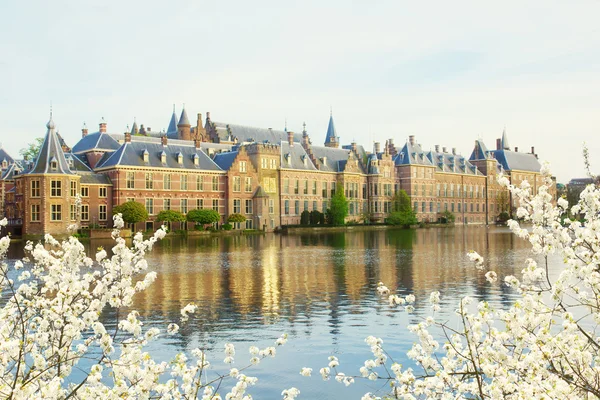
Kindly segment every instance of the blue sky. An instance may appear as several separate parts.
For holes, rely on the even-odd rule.
[[[135,119],[156,130],[167,127],[174,102],[179,113],[184,102],[191,119],[210,110],[213,120],[264,127],[283,128],[286,118],[290,130],[300,131],[305,120],[313,143],[323,143],[331,105],[342,143],[354,140],[370,148],[373,142],[392,138],[399,146],[413,133],[426,150],[439,143],[469,156],[475,139],[481,138],[492,148],[505,126],[511,143],[524,151],[534,146],[541,159],[549,160],[559,181],[585,175],[580,157],[583,141],[587,142],[597,174],[600,168],[600,84],[600,29],[596,19],[600,12],[600,1],[506,1],[502,2],[314,1],[297,2],[263,1],[243,2],[69,1],[0,2],[0,117],[2,146],[14,156],[33,138],[43,135],[51,101],[59,131],[71,146],[78,140],[84,120],[92,131],[104,116],[111,132],[123,132]]]

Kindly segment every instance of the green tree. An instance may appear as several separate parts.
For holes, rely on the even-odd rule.
[[[187,221],[192,222],[198,225],[206,225],[215,223],[220,220],[220,216],[218,212],[214,210],[210,209],[194,209],[196,210],[191,210],[187,213],[186,217]]]
[[[311,225],[316,225],[320,223],[322,224],[323,217],[323,213],[317,210],[314,210],[310,212],[310,214],[309,221]]]
[[[156,221],[163,222],[185,222],[186,220],[186,216],[182,213],[178,211],[174,210],[161,210],[156,217]]]
[[[445,224],[446,223],[454,223],[455,219],[455,215],[450,211],[449,210],[445,210],[442,214],[442,216],[441,217]]]
[[[348,214],[348,201],[344,195],[343,190],[339,189],[334,195],[331,200],[330,209],[328,210],[330,215],[330,223],[333,225],[343,225]]]
[[[133,201],[129,201],[119,205],[112,208],[113,215],[118,213],[122,214],[123,221],[130,224],[134,224],[140,222],[146,221],[148,218],[148,213],[144,205],[141,203]]]
[[[42,145],[44,141],[44,137],[38,137],[32,142],[27,145],[27,147],[20,149],[19,153],[23,158],[25,160],[34,160],[36,159]]]
[[[414,225],[418,223],[415,213],[412,209],[407,210],[399,211],[394,211],[385,219],[388,224],[407,227],[411,225]]]
[[[410,203],[410,198],[406,192],[406,191],[402,189],[395,193],[392,199],[392,212],[405,211],[413,211]]]
[[[300,223],[303,225],[309,225],[310,223],[310,213],[308,210],[304,210],[301,214],[301,216]]]
[[[230,214],[227,220],[227,222],[232,223],[241,223],[246,221],[246,217],[244,215],[237,213],[234,213]]]

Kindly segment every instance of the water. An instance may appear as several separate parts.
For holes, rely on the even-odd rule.
[[[259,384],[249,392],[256,398],[281,398],[281,390],[293,386],[301,389],[301,398],[312,399],[358,398],[367,391],[385,390],[385,382],[359,382],[348,387],[334,381],[323,382],[317,371],[328,364],[328,355],[336,355],[341,362],[338,371],[358,376],[358,369],[371,354],[363,339],[370,334],[381,337],[394,360],[409,365],[405,354],[415,339],[405,327],[430,314],[428,299],[430,291],[440,290],[442,301],[441,315],[451,320],[459,298],[468,295],[507,308],[516,295],[499,283],[491,284],[486,281],[483,272],[475,269],[465,255],[470,250],[478,251],[486,260],[487,266],[501,277],[511,274],[518,275],[526,258],[530,256],[528,244],[517,238],[506,228],[477,226],[412,230],[390,230],[298,235],[268,235],[197,237],[193,238],[169,237],[161,241],[148,256],[149,266],[159,274],[157,280],[147,291],[136,296],[135,305],[147,327],[166,328],[167,323],[179,321],[179,310],[192,301],[200,308],[188,324],[182,327],[180,335],[163,337],[149,347],[156,359],[168,359],[176,353],[200,347],[208,350],[212,364],[220,371],[226,371],[223,362],[223,345],[229,341],[236,345],[236,368],[244,367],[250,359],[247,348],[254,344],[262,348],[271,345],[281,333],[289,333],[289,343],[277,349],[277,358],[264,360],[246,374],[259,377]],[[379,298],[375,289],[380,281],[399,294],[413,293],[417,298],[414,314],[408,314],[391,308]],[[313,378],[300,377],[300,367],[313,367]],[[109,247],[111,242],[93,242],[88,244],[90,250],[102,245]],[[114,323],[109,312],[106,317],[107,325]],[[19,257],[18,250],[13,250],[11,257]]]

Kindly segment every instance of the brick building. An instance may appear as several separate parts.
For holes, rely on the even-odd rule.
[[[528,179],[535,190],[541,184],[540,165],[534,152],[524,153],[509,149],[506,133],[498,141],[496,150],[489,151],[481,140],[477,140],[470,158],[437,145],[428,152],[411,135],[404,145],[397,147],[390,138],[383,147],[377,142],[369,152],[356,143],[342,146],[331,114],[323,146],[313,145],[305,125],[302,134],[213,121],[209,112],[203,124],[201,114],[197,114],[196,125],[192,127],[184,107],[178,119],[174,108],[167,130],[156,131],[134,121],[132,128],[123,133],[108,133],[106,120],[102,119],[97,132],[92,133],[84,126],[80,140],[70,150],[58,134],[52,117],[48,123],[46,136],[38,157],[33,163],[18,163],[0,149],[2,168],[2,214],[22,222],[24,235],[65,234],[67,226],[77,222],[84,226],[111,226],[112,207],[131,200],[143,203],[150,215],[149,220],[138,224],[135,229],[156,229],[155,216],[162,210],[176,210],[185,213],[196,208],[210,208],[220,212],[222,225],[233,212],[246,215],[246,222],[235,227],[271,231],[283,225],[299,224],[302,211],[326,211],[335,192],[342,189],[349,202],[348,221],[369,220],[382,223],[392,209],[393,196],[400,189],[407,191],[419,221],[436,222],[447,210],[455,215],[457,223],[493,223],[502,211],[509,211],[516,206],[507,191],[500,188],[496,181],[499,173],[504,172],[516,184]],[[184,223],[174,228],[188,229]]]

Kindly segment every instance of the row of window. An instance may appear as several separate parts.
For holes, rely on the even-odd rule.
[[[205,191],[205,183],[210,185],[212,191],[219,191],[219,176],[213,176],[206,183],[203,175],[193,175],[181,174],[179,182],[180,184],[179,190],[188,190]],[[145,173],[144,180],[144,189],[155,189],[155,178],[153,173]],[[126,188],[135,190],[136,186],[135,172],[126,172]],[[172,174],[162,174],[163,190],[171,190],[173,181]]]
[[[61,204],[50,204],[50,221],[63,221],[63,208]],[[41,205],[37,204],[33,204],[31,207],[30,222],[40,222],[41,218]],[[107,205],[98,205],[98,221],[106,221],[108,216],[107,209]],[[80,212],[81,221],[89,221],[89,205],[81,205]],[[69,211],[69,219],[72,221],[77,221],[77,206],[71,203]]]
[[[159,208],[161,199],[162,201],[162,210],[175,210],[172,203],[172,199],[163,199],[145,198],[145,207],[149,215],[154,215]],[[177,210],[185,214],[192,209],[200,209],[205,208],[205,204],[204,199],[180,199],[179,210]],[[220,206],[219,199],[212,199],[206,201],[206,207],[211,206],[213,210],[218,211]],[[127,201],[132,201],[135,199],[127,199]]]
[[[63,180],[50,180],[50,197],[62,197],[63,193]],[[31,186],[30,197],[35,198],[41,197],[41,184],[40,180],[31,180]],[[70,191],[69,193],[71,197],[76,197],[77,193],[77,181],[70,181]],[[99,190],[98,194],[100,198],[106,198],[108,193],[108,187],[102,186],[97,189]],[[89,197],[89,186],[81,186],[81,191],[80,193],[82,197]]]
[[[479,203],[465,203],[463,207],[461,203],[456,203],[456,210],[455,207],[455,203],[450,203],[450,210],[448,203],[443,203],[444,211],[458,212],[485,212],[486,205],[481,203],[481,211]],[[436,203],[435,212],[434,209],[434,202],[429,202],[429,207],[427,207],[427,202],[421,202],[421,206],[419,211],[419,202],[415,201],[413,204],[413,208],[415,212],[420,212],[424,213],[427,212],[433,213],[434,212],[441,213],[442,203],[438,202]],[[468,205],[470,204],[470,211]]]

